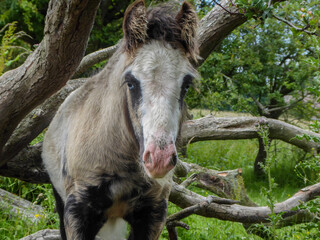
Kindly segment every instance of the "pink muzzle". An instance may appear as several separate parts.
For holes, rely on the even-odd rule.
[[[155,178],[161,178],[165,176],[169,171],[173,169],[176,164],[177,160],[177,154],[175,145],[171,143],[160,148],[160,147],[156,145],[153,142],[148,144],[143,154],[143,158],[144,164],[146,170],[149,174],[150,177]]]

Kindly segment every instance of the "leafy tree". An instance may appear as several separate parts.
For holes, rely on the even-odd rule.
[[[43,32],[44,20],[49,0],[4,0],[0,2],[0,13],[1,11],[0,19],[0,28],[4,27],[7,24],[12,22],[17,21],[17,25],[18,31],[22,31],[28,34],[29,37],[22,38],[30,44],[38,44],[42,40],[43,36]]]
[[[198,106],[220,110],[228,110],[245,111],[255,115],[259,115],[273,118],[277,118],[286,110],[292,106],[286,102],[285,96],[292,96],[291,102],[296,102],[306,95],[306,91],[307,87],[314,85],[314,74],[317,69],[306,61],[309,56],[313,56],[314,52],[311,47],[308,50],[308,41],[302,36],[294,36],[286,26],[279,24],[270,18],[263,26],[252,27],[252,23],[247,24],[240,29],[233,32],[221,45],[218,51],[211,54],[205,63],[199,68],[202,78],[199,88],[201,95],[195,93],[190,96],[189,103],[193,108]]]
[[[306,89],[320,84],[316,79],[316,66],[310,63],[309,58],[315,57],[316,53],[314,46],[310,44],[309,38],[300,31],[290,28],[286,24],[281,24],[273,18],[266,18],[273,15],[283,20],[283,16],[288,10],[301,14],[294,19],[296,24],[309,24],[310,28],[314,27],[313,34],[317,31],[315,24],[319,22],[319,18],[313,15],[318,12],[315,1],[310,5],[308,9],[289,4],[279,13],[281,17],[276,16],[267,6],[265,1],[238,1],[242,10],[251,20],[226,38],[216,51],[212,53],[203,65],[199,68],[202,78],[200,83],[189,96],[188,101],[189,106],[194,107],[207,108],[213,110],[230,110],[246,112],[256,115],[277,119],[288,110],[293,109],[296,116],[314,116],[315,112],[312,103],[307,102],[306,99],[312,100],[311,93]],[[256,172],[261,172],[258,162],[264,162],[266,155],[261,139],[259,143],[259,151],[255,165]],[[261,14],[256,18],[257,13]]]

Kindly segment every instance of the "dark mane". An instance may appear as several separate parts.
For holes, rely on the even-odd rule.
[[[172,4],[164,4],[148,9],[147,14],[147,40],[153,39],[158,40],[165,41],[169,43],[175,48],[181,48],[187,53],[194,57],[193,55],[198,52],[197,45],[194,41],[191,46],[188,39],[194,39],[195,37],[193,33],[196,30],[190,31],[182,28],[178,18],[181,17],[178,10],[179,6]],[[187,39],[184,37],[189,34]],[[184,27],[187,25],[182,23]],[[197,26],[192,26],[195,28]]]

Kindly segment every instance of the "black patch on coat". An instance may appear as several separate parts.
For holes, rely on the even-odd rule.
[[[182,109],[183,103],[184,98],[189,88],[192,84],[193,77],[189,74],[184,77],[183,82],[181,86],[180,95],[179,99],[180,109]]]
[[[128,88],[129,88],[129,96],[131,104],[132,109],[135,114],[136,119],[140,119],[138,117],[138,109],[142,99],[142,93],[140,83],[132,74],[131,72],[127,72],[125,75],[125,79],[124,83],[126,83]],[[129,132],[130,134],[134,134],[136,140],[140,150],[140,155],[141,157],[144,151],[144,147],[143,130],[141,125],[140,128],[139,132],[135,132],[133,126],[132,121],[130,117],[128,106],[129,102],[128,96],[126,96],[126,103],[124,104],[126,125],[128,126]]]
[[[158,201],[154,199],[145,197],[141,199],[135,207],[134,211],[129,215],[124,218],[129,222],[131,226],[131,230],[129,240],[140,240],[151,239],[150,237],[154,232],[159,230],[158,226],[166,220],[167,208],[167,201],[164,199]]]
[[[60,222],[60,231],[61,239],[63,240],[67,240],[66,233],[65,234],[64,219],[64,205],[63,201],[60,196],[52,184],[52,187],[54,195],[56,202],[56,209],[58,213]]]
[[[72,194],[68,196],[66,202],[64,212],[65,217],[64,219],[66,224],[70,225],[72,223],[68,223],[68,216],[72,215],[72,219],[76,222],[75,226],[77,227],[76,231],[78,232],[81,237],[81,240],[94,240],[96,235],[107,220],[107,216],[105,215],[105,211],[112,206],[113,202],[111,199],[110,186],[113,182],[109,180],[111,175],[101,176],[102,177],[106,177],[106,180],[102,180],[101,184],[98,186],[88,186],[86,191],[80,193],[80,197],[77,198]],[[111,178],[115,179],[113,175]]]
[[[124,112],[124,114],[126,126],[130,135],[136,140],[136,144],[138,145],[138,140],[136,134],[135,134],[131,119],[130,120],[130,116],[128,106],[128,100],[126,95],[123,106]]]
[[[129,72],[125,74],[125,83],[127,84],[130,94],[130,98],[132,106],[131,106],[133,110],[137,110],[137,109],[140,104],[142,98],[142,94],[141,90],[140,81],[133,76],[131,72]]]

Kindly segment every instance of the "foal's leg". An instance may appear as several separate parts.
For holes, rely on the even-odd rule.
[[[136,206],[134,212],[125,219],[131,224],[131,232],[128,240],[155,240],[159,239],[161,233],[164,226],[166,220],[167,208],[167,200],[165,199],[156,200],[148,198],[145,198]]]
[[[54,195],[56,202],[56,209],[59,215],[60,223],[60,231],[61,239],[63,240],[67,240],[65,231],[64,222],[64,205],[63,201],[58,193],[54,187],[52,185]]]
[[[106,214],[105,213],[107,208],[109,208],[112,204],[112,200],[105,194],[109,191],[103,185],[97,186],[92,186],[86,188],[80,192],[76,192],[68,195],[66,200],[64,212],[64,221],[66,232],[68,239],[73,240],[94,240],[96,236],[100,229],[107,220]]]

